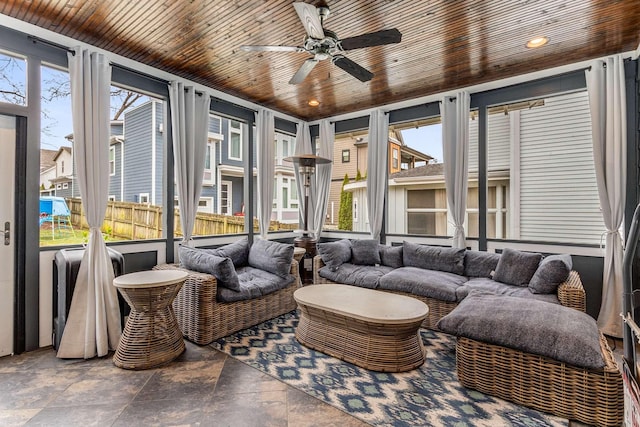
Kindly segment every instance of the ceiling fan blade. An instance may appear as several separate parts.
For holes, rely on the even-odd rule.
[[[334,64],[359,80],[363,82],[367,82],[373,78],[374,74],[369,71],[348,58],[342,56],[338,56],[333,59]]]
[[[367,47],[384,45],[398,43],[401,41],[402,35],[395,27],[394,29],[383,30],[375,32],[363,34],[358,36],[342,39],[340,43],[343,50],[349,50]]]
[[[316,8],[315,6],[302,2],[295,2],[293,5],[308,35],[315,39],[322,39],[325,37],[321,22]]]
[[[264,51],[295,52],[301,52],[305,50],[301,48],[293,46],[281,46],[259,45],[243,45],[238,48],[243,51]]]
[[[306,60],[290,80],[288,84],[298,84],[302,82],[316,65],[319,61],[315,59],[311,58]]]

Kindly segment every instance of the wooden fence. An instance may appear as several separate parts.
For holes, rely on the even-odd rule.
[[[118,239],[137,240],[162,238],[162,218],[163,212],[162,207],[130,202],[119,202],[109,201],[102,227],[103,233]],[[197,212],[194,230],[194,236],[201,235],[238,234],[245,232],[245,224],[244,217]],[[71,221],[74,228],[81,229],[89,228],[83,213],[82,201],[78,198],[70,198],[66,200],[71,212]],[[298,224],[284,224],[272,220],[270,227],[270,231],[298,229]],[[175,235],[181,236],[182,232],[180,224],[180,210],[174,210]],[[254,231],[258,231],[258,221],[254,219],[253,223]]]

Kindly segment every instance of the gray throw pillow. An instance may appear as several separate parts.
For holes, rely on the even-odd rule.
[[[288,278],[290,274],[291,264],[293,259],[294,247],[292,244],[288,244],[262,239],[255,240],[249,251],[248,262],[249,266],[272,273],[282,278]]]
[[[355,239],[351,241],[351,263],[358,265],[375,265],[381,263],[379,250],[378,248],[379,244],[377,240],[371,239],[362,239],[364,240]]]
[[[543,256],[539,253],[529,253],[507,248],[503,250],[497,265],[493,279],[500,282],[512,285],[521,286],[527,286],[537,269]]]
[[[347,239],[343,239],[335,242],[317,243],[317,250],[322,259],[323,263],[332,271],[336,271],[339,266],[350,261],[351,259],[351,242]]]
[[[481,251],[466,250],[464,259],[465,269],[464,275],[468,277],[477,277],[490,278],[492,272],[496,270],[497,265],[500,258],[500,254]]]
[[[567,254],[553,255],[545,257],[539,265],[528,285],[532,292],[538,294],[548,294],[555,293],[559,285],[565,281],[568,277],[572,268],[572,262],[571,255]]]
[[[605,364],[601,352],[599,331],[594,319],[587,314],[571,308],[556,304],[518,297],[493,295],[472,291],[452,312],[442,318],[436,325],[440,330],[447,333],[543,356],[575,366],[596,369],[602,368]]]
[[[403,245],[403,265],[407,266],[452,273],[460,275],[464,275],[464,257],[465,249],[439,247],[415,244],[404,240]]]
[[[398,268],[403,267],[403,257],[402,246],[393,246],[379,245],[379,249],[381,261],[382,265],[394,268]]]
[[[211,250],[194,248],[184,246],[180,246],[179,251],[180,264],[182,268],[194,271],[210,274],[216,278],[219,285],[235,291],[240,291],[240,283],[234,266],[230,258],[222,257],[212,254]]]
[[[222,246],[212,250],[213,251],[217,251],[218,256],[226,257],[230,258],[236,268],[241,267],[247,265],[248,261],[249,249],[248,238],[244,238],[240,240],[233,243]]]

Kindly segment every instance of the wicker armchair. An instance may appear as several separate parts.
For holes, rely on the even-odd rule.
[[[571,271],[567,280],[558,287],[558,298],[561,304],[578,310],[584,312],[586,311],[586,297],[584,288],[580,279],[579,274],[575,271]],[[440,319],[452,311],[458,304],[457,302],[442,301],[438,299],[397,291],[389,291],[380,289],[381,291],[390,292],[413,297],[426,303],[429,308],[429,312],[427,318],[422,322],[422,327],[429,329],[437,329],[435,325]],[[336,283],[328,279],[321,277],[318,272],[324,265],[321,257],[318,254],[313,261],[314,284],[325,284]]]
[[[217,339],[273,318],[296,309],[297,305],[293,297],[293,293],[300,285],[298,262],[293,259],[290,272],[296,279],[287,287],[267,295],[254,299],[225,303],[216,300],[217,288],[217,281],[215,277],[209,274],[196,272],[181,268],[176,264],[164,264],[155,266],[153,270],[177,269],[189,272],[189,274],[181,290],[173,302],[173,306],[179,326],[184,336],[191,341],[200,345],[206,345]]]

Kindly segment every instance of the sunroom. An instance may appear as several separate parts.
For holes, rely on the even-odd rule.
[[[310,9],[297,3],[258,1],[180,1],[150,5],[119,0],[107,2],[17,1],[0,5],[0,120],[2,130],[0,224],[5,240],[0,258],[0,357],[25,354],[59,345],[55,332],[61,276],[58,254],[81,250],[91,234],[79,179],[77,142],[72,117],[72,58],[82,54],[99,55],[110,65],[106,212],[100,230],[107,247],[123,256],[123,273],[146,271],[162,264],[177,262],[181,245],[214,249],[246,237],[250,243],[264,239],[291,244],[311,233],[314,243],[372,239],[391,247],[415,244],[501,254],[506,249],[550,255],[569,254],[586,294],[585,310],[614,345],[622,346],[624,284],[622,258],[640,196],[638,144],[640,140],[640,8],[635,1],[597,2],[544,0],[513,5],[509,2],[310,2]],[[204,167],[192,207],[180,195],[180,175],[189,176],[189,167],[179,164],[171,90],[179,85],[207,100],[203,149]],[[304,180],[292,158],[304,154],[317,155],[331,162],[312,177],[325,201],[305,200]],[[64,199],[69,212],[41,221],[41,196]],[[272,119],[274,143],[262,147],[264,117]],[[330,47],[309,45],[315,22]],[[301,261],[301,281],[313,283],[312,262]],[[628,283],[638,284],[638,272],[634,270]],[[542,43],[539,47],[526,46],[533,38]]]

